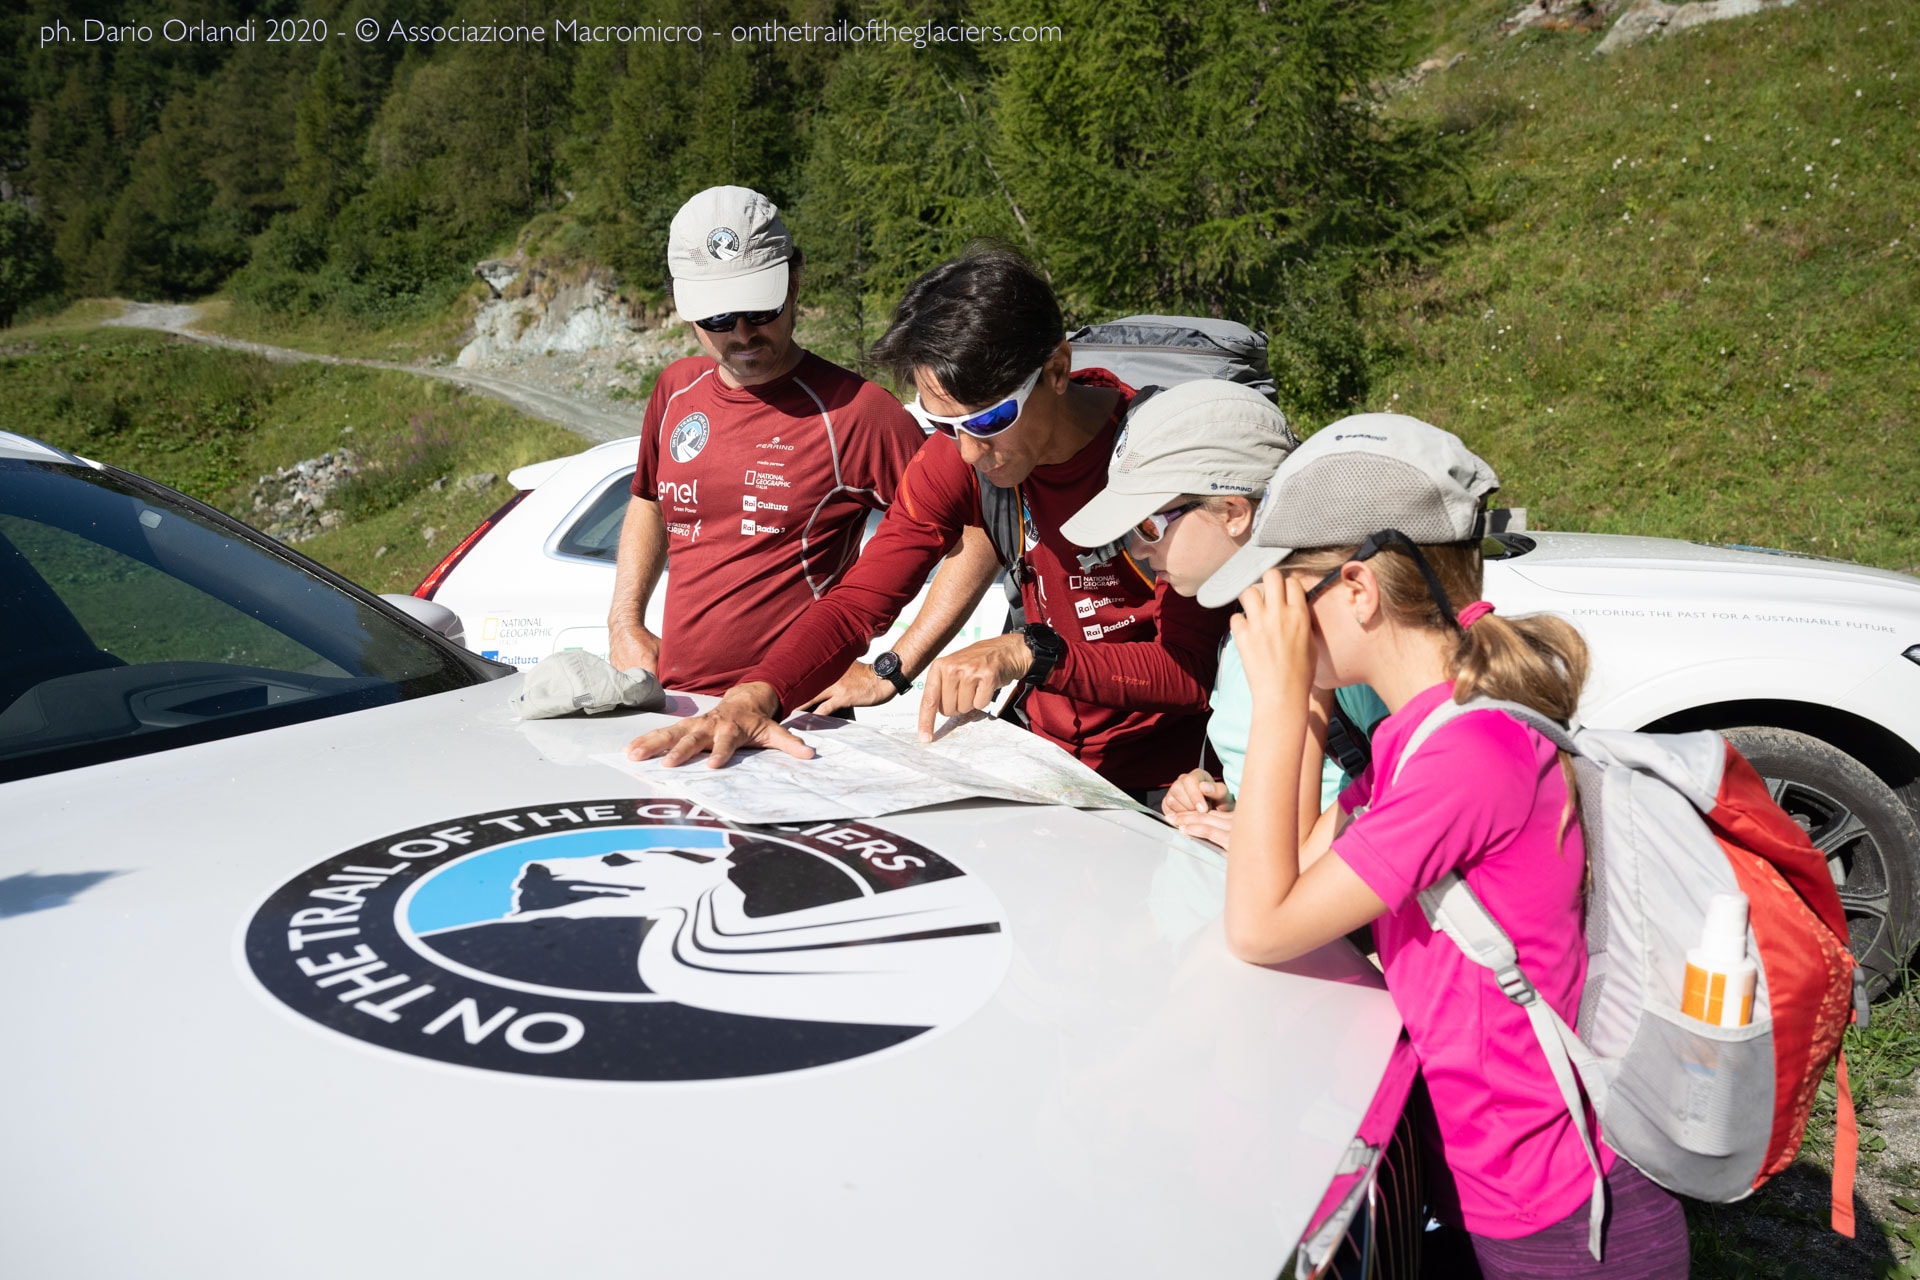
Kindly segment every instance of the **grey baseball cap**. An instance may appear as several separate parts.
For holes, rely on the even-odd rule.
[[[1203,378],[1160,391],[1129,414],[1114,449],[1106,487],[1061,526],[1062,535],[1079,546],[1101,547],[1120,538],[1141,520],[1185,495],[1251,495],[1260,492],[1284,457],[1298,443],[1281,411],[1261,394],[1244,385]]]
[[[765,196],[744,187],[722,186],[700,192],[681,207],[670,225],[668,259],[677,311],[682,319],[692,321],[729,312],[773,310],[782,304],[787,295],[793,243],[775,205]]]
[[[1250,541],[1203,584],[1196,597],[1204,608],[1225,606],[1295,550],[1355,546],[1378,531],[1397,528],[1417,544],[1445,544],[1470,540],[1484,532],[1484,499],[1499,487],[1492,469],[1452,434],[1403,414],[1361,414],[1336,421],[1310,437],[1285,459],[1274,474],[1255,516]]]

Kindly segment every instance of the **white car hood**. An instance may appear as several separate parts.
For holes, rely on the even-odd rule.
[[[244,954],[248,923],[279,888],[337,854],[429,823],[639,795],[635,780],[587,759],[630,736],[617,718],[519,725],[505,707],[517,680],[0,787],[6,1038],[0,1229],[9,1273],[24,1275],[327,1275],[626,1276],[1274,1275],[1309,1219],[1369,1104],[1400,1024],[1375,972],[1343,942],[1280,970],[1232,961],[1218,933],[1221,860],[1145,819],[990,804],[898,815],[869,824],[938,851],[984,885],[1004,915],[1005,976],[987,975],[978,1011],[888,1050],[791,1073],[661,1084],[543,1077],[435,1061],[366,1042],[301,1015],[266,990]]]
[[[1529,534],[1535,548],[1507,563],[1519,576],[1564,590],[1595,594],[1644,595],[1668,592],[1696,597],[1716,591],[1744,597],[1807,598],[1880,607],[1904,607],[1920,613],[1920,580],[1910,575],[1811,555],[1649,537],[1545,532]]]

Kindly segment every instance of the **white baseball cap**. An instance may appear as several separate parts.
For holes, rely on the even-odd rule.
[[[1500,483],[1492,469],[1453,434],[1403,414],[1361,414],[1338,420],[1307,439],[1279,465],[1255,514],[1250,541],[1202,585],[1196,597],[1203,607],[1216,608],[1230,603],[1295,550],[1355,546],[1381,530],[1396,529],[1417,544],[1449,544],[1481,537],[1485,530],[1484,501]]]
[[[1160,391],[1130,412],[1114,450],[1106,487],[1061,526],[1062,535],[1078,546],[1101,547],[1121,537],[1142,520],[1185,495],[1254,495],[1262,490],[1280,462],[1297,443],[1281,411],[1251,387],[1222,380],[1200,379]]]
[[[724,186],[705,189],[684,204],[672,220],[667,254],[678,315],[689,322],[730,312],[775,310],[786,300],[789,283],[789,262],[794,254],[794,245],[775,205],[765,196],[744,187]]]

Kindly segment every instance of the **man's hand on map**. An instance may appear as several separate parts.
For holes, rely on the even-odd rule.
[[[712,751],[707,767],[718,768],[729,762],[737,751],[747,747],[771,747],[801,759],[813,759],[814,751],[773,719],[779,703],[771,685],[752,683],[732,688],[713,709],[638,737],[629,744],[626,753],[629,759],[644,760],[660,756],[665,767],[682,765],[702,751]]]
[[[875,675],[871,664],[856,661],[838,681],[811,701],[796,708],[827,716],[846,708],[880,706],[898,695],[892,682]]]
[[[1228,796],[1225,783],[1212,777],[1206,770],[1196,769],[1181,775],[1170,787],[1162,805],[1163,817],[1185,834],[1214,843],[1224,849],[1231,830],[1233,803]]]
[[[922,742],[932,742],[937,718],[988,708],[997,690],[1023,677],[1031,667],[1032,654],[1023,635],[1011,633],[976,643],[947,656],[936,659],[927,669],[918,726]]]

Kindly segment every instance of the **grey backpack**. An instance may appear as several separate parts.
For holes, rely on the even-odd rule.
[[[1078,329],[1067,337],[1073,348],[1073,369],[1104,367],[1135,388],[1164,388],[1199,379],[1219,379],[1247,385],[1273,401],[1278,396],[1268,363],[1268,341],[1265,335],[1236,322],[1214,318],[1137,315]]]
[[[1846,950],[1845,917],[1824,860],[1738,752],[1716,733],[1660,734],[1564,727],[1527,706],[1484,698],[1441,703],[1417,726],[1399,756],[1394,776],[1443,725],[1474,710],[1500,711],[1536,731],[1571,758],[1592,884],[1586,904],[1588,974],[1573,1028],[1541,999],[1520,967],[1513,942],[1457,871],[1418,894],[1430,926],[1452,939],[1469,961],[1493,971],[1504,995],[1525,1010],[1593,1170],[1588,1249],[1599,1259],[1605,1187],[1581,1095],[1583,1090],[1613,1151],[1667,1189],[1712,1202],[1736,1201],[1793,1161],[1820,1078],[1839,1050],[1851,994],[1862,1026],[1866,1019],[1864,976]],[[1699,1021],[1680,1011],[1687,952],[1698,941],[1708,902],[1720,892],[1744,892],[1751,900],[1748,951],[1760,968],[1750,1023],[1730,1028]],[[1843,1060],[1837,1079],[1840,1140],[1835,1155],[1835,1228],[1851,1236],[1852,1153],[1844,1140],[1854,1121]]]

